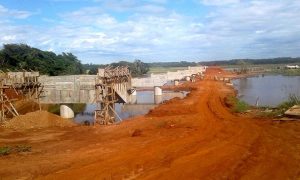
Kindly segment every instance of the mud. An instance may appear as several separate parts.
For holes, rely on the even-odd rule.
[[[192,83],[187,83],[182,86],[193,90],[185,99],[174,99],[159,106],[147,115],[134,118],[116,125],[109,126],[52,128],[22,132],[17,132],[5,129],[0,129],[0,146],[24,143],[31,146],[32,152],[25,154],[17,154],[0,157],[0,177],[7,179],[25,178],[44,179],[300,179],[300,126],[299,122],[276,123],[269,119],[261,119],[232,113],[230,109],[225,105],[224,98],[235,93],[233,89],[223,83],[212,80],[215,75],[231,75],[217,68],[209,68],[206,74],[206,79]],[[140,136],[132,136],[138,128]]]

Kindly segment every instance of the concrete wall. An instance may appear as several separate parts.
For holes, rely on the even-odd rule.
[[[95,83],[96,75],[73,75],[69,76],[43,76],[39,77],[38,81],[42,83],[44,86],[44,91],[41,96],[41,102],[44,103],[62,103],[60,102],[69,103],[74,103],[83,102],[81,103],[93,102],[95,97]]]
[[[90,103],[94,102],[95,98],[95,87],[97,75],[70,75],[68,76],[40,76],[37,81],[41,82],[44,86],[44,91],[41,96],[41,103],[78,103],[80,102],[85,103]],[[146,78],[133,78],[131,82],[132,87],[147,87],[162,86],[168,82],[177,79],[182,79],[193,74],[203,73],[205,71],[205,67],[190,67],[186,70],[184,70],[173,72],[169,72],[161,74],[151,74],[151,76]],[[114,88],[119,94],[122,99],[126,102],[130,100],[130,96],[126,91],[131,88],[130,82],[125,84],[116,84]]]
[[[180,80],[185,78],[185,77],[200,73],[201,75],[204,71],[205,73],[206,67],[204,66],[198,66],[196,67],[189,67],[185,70],[181,70],[174,72],[170,72],[159,74],[151,74],[150,77],[142,78],[133,78],[132,81],[132,86],[135,87],[147,87],[162,86],[168,82],[169,81],[173,81],[177,79]]]

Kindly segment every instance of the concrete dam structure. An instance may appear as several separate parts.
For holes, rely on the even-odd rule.
[[[95,87],[96,83],[97,75],[67,75],[65,76],[40,76],[38,79],[39,82],[43,84],[44,88],[41,97],[40,101],[43,103],[95,103]],[[198,67],[188,67],[187,70],[181,70],[173,72],[169,72],[160,74],[152,74],[148,77],[142,78],[131,78],[131,84],[122,85],[122,83],[116,83],[114,88],[120,91],[119,95],[123,101],[123,103],[128,103],[132,99],[130,90],[137,88],[149,87],[162,86],[171,81],[184,79],[187,77],[191,77],[194,75],[200,75],[205,72],[206,68],[205,66],[200,66]],[[101,73],[99,69],[98,74]]]
[[[40,101],[43,103],[91,103],[95,101],[95,89],[96,79],[97,75],[69,75],[67,76],[40,76],[38,80],[40,82],[44,85],[44,89]]]
[[[166,84],[171,81],[180,80],[187,78],[191,78],[194,75],[201,75],[205,72],[206,68],[205,66],[198,66],[194,67],[188,67],[188,69],[186,70],[180,70],[172,72],[163,73],[159,74],[151,74],[150,77],[140,78],[134,78],[132,79],[132,83],[133,87],[138,87],[136,88],[143,87],[149,87],[162,86]]]

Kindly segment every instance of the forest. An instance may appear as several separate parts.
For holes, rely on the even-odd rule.
[[[5,71],[18,71],[27,70],[38,71],[42,74],[53,76],[60,75],[83,74],[96,74],[99,67],[105,67],[109,65],[113,67],[122,66],[128,66],[132,73],[132,76],[140,76],[147,73],[149,69],[148,64],[144,63],[140,60],[134,60],[133,62],[121,61],[116,63],[106,64],[82,64],[80,60],[76,56],[71,53],[56,54],[50,51],[43,51],[25,44],[4,44],[2,49],[0,51],[0,70]]]
[[[41,74],[45,74],[53,76],[57,75],[78,74],[83,74],[83,66],[76,56],[71,53],[64,53],[56,55],[55,53],[48,51],[43,51],[39,49],[31,47],[25,44],[4,44],[2,49],[0,51],[0,67],[2,71],[13,71],[27,70],[39,71]]]

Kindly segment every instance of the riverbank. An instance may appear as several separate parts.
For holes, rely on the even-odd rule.
[[[183,99],[176,98],[158,106],[146,115],[133,118],[118,125],[89,127],[80,126],[74,127],[56,128],[19,132],[5,129],[1,129],[0,140],[0,145],[12,146],[18,144],[25,144],[31,146],[31,152],[17,153],[0,157],[0,176],[9,179],[21,178],[54,179],[147,179],[282,179],[299,179],[300,149],[300,123],[296,122],[276,123],[267,118],[259,118],[233,113],[230,108],[226,106],[224,99],[235,94],[233,87],[227,86],[222,82],[212,80],[215,75],[230,76],[227,72],[217,68],[211,68],[207,71],[205,80],[198,80],[194,83],[184,83],[181,88],[187,88],[192,91]]]

